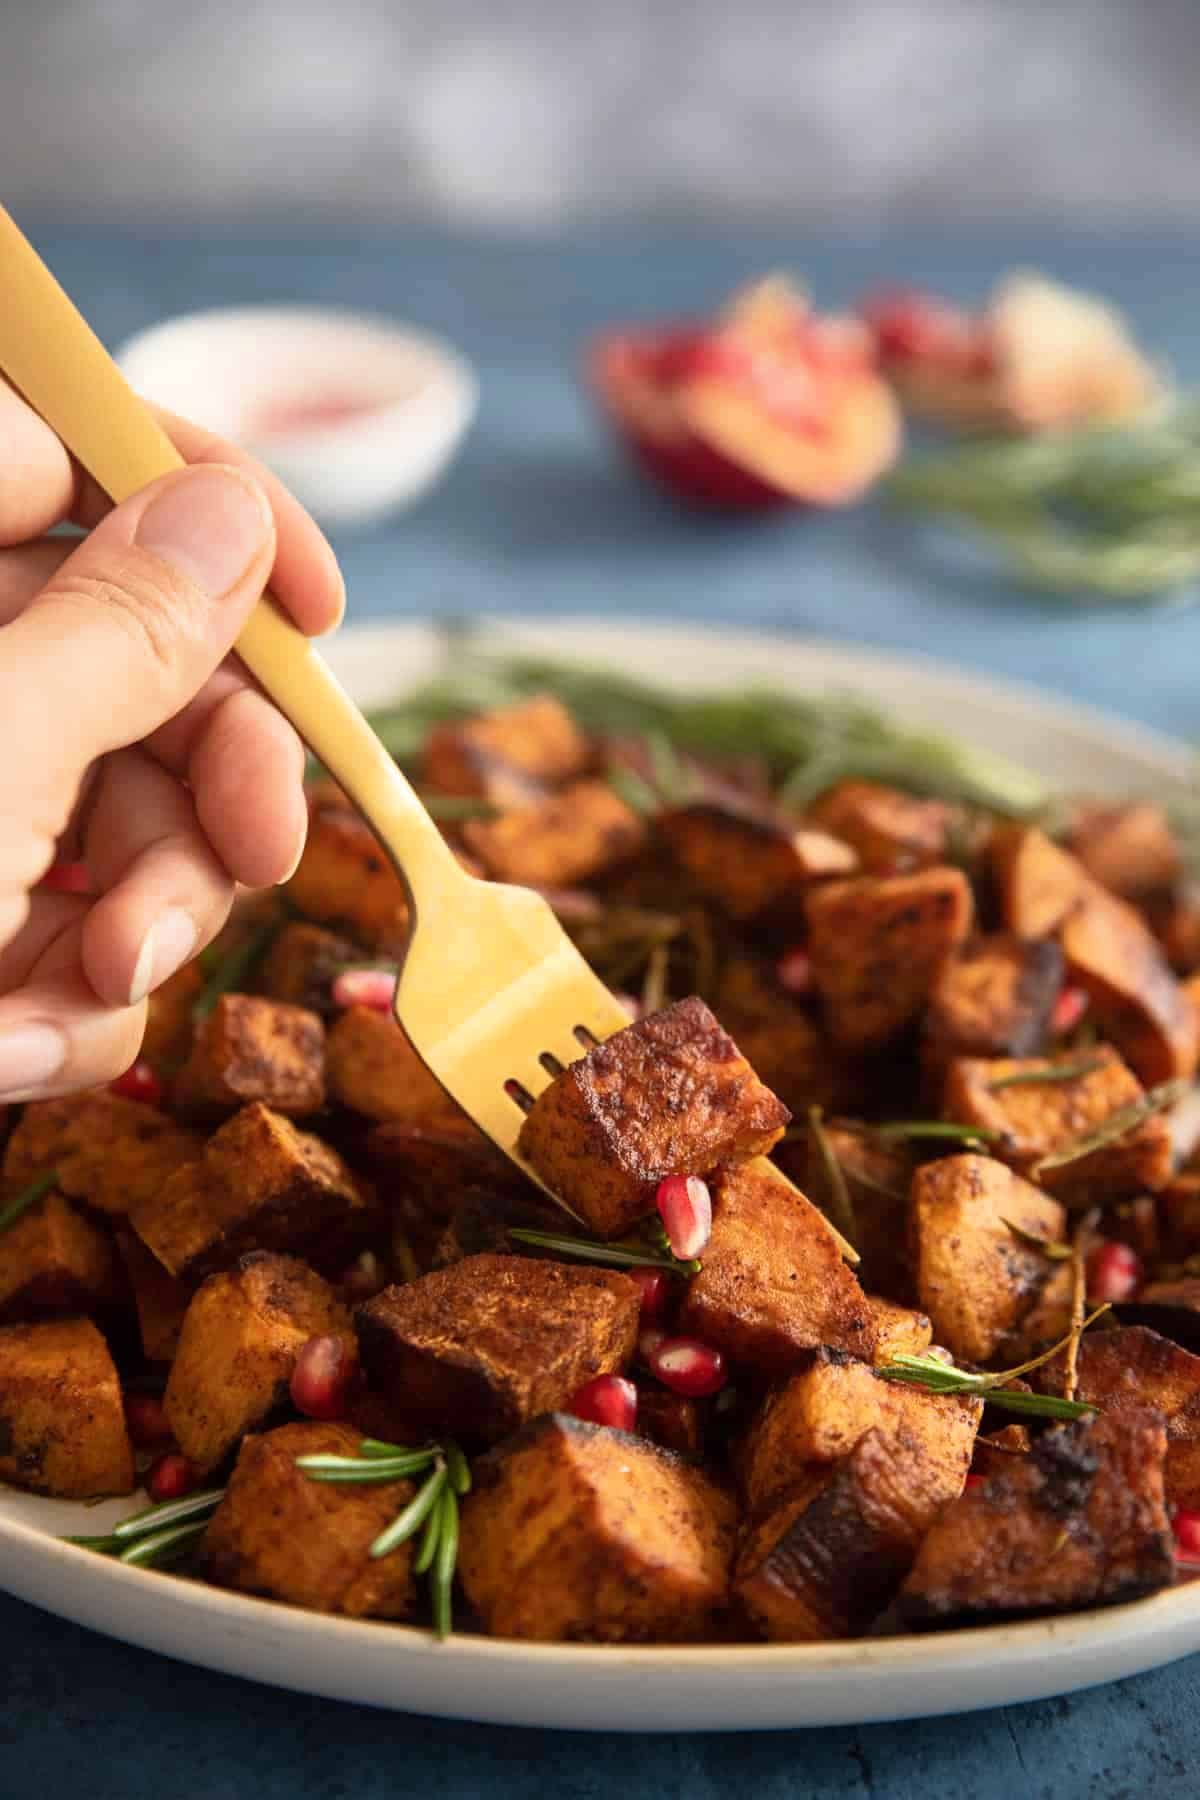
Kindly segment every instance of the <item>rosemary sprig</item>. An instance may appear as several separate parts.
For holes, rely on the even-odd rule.
[[[824,1126],[822,1108],[815,1105],[809,1108],[808,1117],[809,1130],[826,1178],[831,1210],[835,1216],[835,1223],[852,1244],[857,1245],[858,1231],[855,1209],[844,1169],[834,1151]]]
[[[1063,1396],[1068,1401],[1074,1401],[1078,1382],[1078,1367],[1079,1351],[1085,1324],[1086,1296],[1086,1253],[1091,1236],[1100,1216],[1100,1209],[1094,1206],[1079,1221],[1074,1232],[1071,1247],[1072,1273],[1071,1326],[1067,1344]]]
[[[1035,1250],[1051,1261],[1058,1262],[1070,1260],[1073,1254],[1072,1246],[1066,1243],[1044,1239],[1006,1218],[999,1220],[1018,1241],[1027,1247]]]
[[[514,1227],[506,1232],[510,1240],[553,1251],[558,1254],[620,1268],[642,1266],[661,1268],[678,1275],[685,1276],[700,1272],[701,1264],[698,1260],[683,1261],[653,1248],[621,1243],[612,1243]]]
[[[193,1006],[193,1018],[198,1022],[207,1017],[223,994],[239,990],[265,956],[281,928],[280,921],[272,920],[251,933],[214,966]]]
[[[194,1493],[180,1500],[164,1502],[142,1510],[118,1522],[109,1533],[98,1536],[68,1536],[64,1541],[136,1566],[151,1567],[179,1560],[198,1542],[223,1495],[223,1488]]]
[[[1189,1090],[1191,1083],[1182,1077],[1152,1088],[1136,1100],[1119,1108],[1098,1125],[1081,1134],[1059,1149],[1043,1155],[1033,1166],[1031,1174],[1035,1181],[1045,1172],[1070,1165],[1118,1141],[1150,1118],[1174,1104]]]
[[[390,1525],[370,1545],[369,1556],[376,1560],[383,1558],[415,1534],[434,1510],[447,1483],[447,1473],[444,1461],[439,1458],[437,1464],[413,1498]],[[370,1466],[379,1471],[388,1466],[378,1462]],[[373,1479],[384,1480],[391,1478],[378,1473]]]
[[[982,1395],[991,1403],[1013,1413],[1064,1420],[1078,1419],[1097,1409],[1093,1403],[1008,1389],[1004,1385],[1042,1366],[1066,1347],[1111,1307],[1106,1302],[1048,1350],[1015,1367],[994,1373],[963,1371],[933,1355],[899,1353],[875,1371],[883,1379],[923,1387],[933,1393],[959,1393]]]
[[[58,1170],[50,1170],[37,1177],[12,1200],[0,1210],[0,1233],[4,1232],[35,1205],[58,1183]]]
[[[1002,1140],[1006,1134],[998,1128],[984,1127],[957,1121],[914,1120],[910,1121],[891,1121],[865,1125],[861,1129],[886,1142],[948,1139],[953,1140],[984,1143]]]
[[[1018,1071],[995,1079],[987,1084],[986,1092],[995,1093],[1014,1087],[1032,1085],[1063,1084],[1082,1078],[1105,1067],[1104,1059],[1096,1057],[1070,1063],[1048,1064],[1043,1069]]]

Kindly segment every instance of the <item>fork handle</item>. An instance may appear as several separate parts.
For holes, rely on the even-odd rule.
[[[184,461],[144,401],[133,391],[97,337],[4,208],[0,206],[0,368],[114,502],[121,502],[155,479],[184,466]],[[409,887],[416,909],[436,906],[467,878],[412,788],[316,649],[266,592],[245,626],[235,648],[244,664],[371,823]]]

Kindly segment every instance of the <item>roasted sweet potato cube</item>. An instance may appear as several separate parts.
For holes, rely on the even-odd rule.
[[[871,1429],[837,1463],[810,1471],[777,1509],[751,1530],[738,1553],[733,1586],[735,1601],[762,1635],[774,1641],[807,1641],[854,1636],[865,1630],[890,1601],[909,1567],[922,1537],[943,1506],[961,1489],[965,1468],[948,1481],[943,1467],[924,1453],[923,1446]]]
[[[1061,849],[1039,828],[1014,824],[997,827],[992,833],[989,849],[993,877],[997,887],[1003,921],[1007,929],[1023,939],[1040,940],[1051,936],[1082,901],[1091,884],[1086,870],[1071,853]]]
[[[734,919],[744,920],[800,900],[807,885],[814,879],[853,873],[859,860],[851,848],[819,829],[802,829],[765,809],[730,801],[700,801],[663,811],[657,816],[656,827],[675,859],[696,887]]]
[[[553,787],[585,773],[592,759],[591,745],[561,702],[550,694],[470,718],[443,723],[432,728],[424,749],[424,777],[430,787],[447,794],[486,798],[506,805],[522,781],[526,791],[540,783]]]
[[[992,1142],[993,1153],[1067,1201],[1093,1202],[1160,1190],[1171,1177],[1170,1131],[1162,1115],[1155,1115],[1094,1151],[1057,1166],[1041,1168],[1042,1160],[1064,1151],[1143,1095],[1142,1086],[1112,1047],[1098,1045],[1084,1053],[1067,1051],[1046,1059],[957,1059],[948,1066],[942,1106],[946,1117],[999,1134]],[[1031,1080],[1039,1071],[1082,1066],[1083,1072],[1070,1079]]]
[[[178,1171],[157,1194],[138,1205],[130,1216],[134,1229],[168,1272],[191,1285],[218,1269],[227,1268],[251,1248],[302,1252],[323,1266],[337,1254],[345,1262],[375,1214],[342,1158],[318,1137],[298,1131],[290,1121],[257,1102],[228,1120],[207,1143],[201,1157]]]
[[[936,1395],[884,1379],[865,1364],[836,1351],[818,1350],[810,1363],[767,1397],[743,1443],[738,1469],[749,1514],[758,1519],[782,1502],[787,1490],[807,1476],[811,1465],[840,1462],[867,1432],[877,1430],[920,1455],[929,1481],[935,1473],[944,1500],[959,1493],[971,1464],[972,1449],[983,1407],[982,1400],[971,1396]]]
[[[486,1254],[470,1257],[401,1287],[390,1287],[356,1311],[361,1360],[370,1380],[411,1422],[412,1429],[463,1437],[472,1442],[494,1443],[541,1412],[563,1405],[593,1376],[623,1369],[631,1358],[637,1334],[640,1290],[628,1276],[586,1265],[570,1266],[518,1257]]]
[[[117,1243],[136,1310],[143,1354],[151,1363],[170,1363],[175,1354],[185,1317],[193,1291],[169,1273],[132,1230],[122,1229],[118,1234]]]
[[[1151,1085],[1194,1074],[1200,1054],[1200,1019],[1169,966],[1161,947],[1140,915],[1127,904],[1095,889],[1064,923],[1060,936],[1071,977],[1088,991],[1096,1020],[1144,1083]]]
[[[605,780],[582,780],[548,796],[533,805],[507,810],[492,819],[468,819],[461,828],[464,844],[490,877],[508,883],[545,888],[566,887],[585,881],[633,856],[645,841],[645,824]]]
[[[518,1168],[478,1131],[465,1114],[430,1125],[412,1125],[399,1122],[377,1124],[369,1131],[358,1153],[363,1166],[375,1181],[380,1200],[405,1235],[420,1262],[427,1263],[467,1193],[485,1193],[498,1201],[537,1193]]]
[[[412,1539],[382,1559],[371,1559],[370,1547],[416,1492],[410,1481],[339,1486],[310,1480],[296,1465],[298,1457],[316,1454],[355,1455],[362,1434],[348,1425],[307,1422],[284,1425],[263,1435],[251,1435],[243,1443],[222,1500],[208,1526],[203,1548],[205,1571],[215,1584],[266,1596],[310,1610],[359,1618],[408,1619],[415,1609]]]
[[[563,1229],[563,1213],[550,1201],[539,1201],[537,1190],[531,1187],[527,1196],[481,1188],[463,1190],[460,1200],[435,1242],[429,1262],[431,1268],[448,1267],[466,1257],[492,1252],[510,1254],[524,1247],[514,1243],[509,1234],[513,1227],[553,1232]]]
[[[117,1218],[160,1193],[168,1178],[198,1155],[203,1140],[155,1108],[101,1090],[28,1104],[7,1145],[4,1166],[4,1190],[11,1197],[44,1172],[55,1169],[62,1194]]]
[[[868,1301],[872,1311],[876,1335],[876,1361],[881,1364],[900,1353],[917,1355],[925,1351],[932,1342],[932,1323],[926,1314],[874,1294],[868,1294]]]
[[[1171,895],[1154,901],[1147,909],[1148,917],[1173,969],[1182,976],[1193,975],[1200,967],[1200,885],[1189,881],[1181,882]]]
[[[956,816],[956,810],[943,801],[923,799],[885,785],[863,780],[844,780],[821,797],[812,809],[811,817],[826,830],[851,845],[868,873],[893,874],[937,864],[946,859],[948,833]]]
[[[913,1021],[922,1010],[947,958],[969,935],[973,913],[971,889],[962,870],[944,867],[896,877],[863,877],[823,884],[809,893],[806,903],[813,976],[834,1041],[848,1049],[865,1050],[883,1046]]]
[[[299,1351],[313,1336],[337,1336],[352,1359],[357,1354],[351,1319],[326,1282],[296,1258],[260,1251],[245,1255],[234,1268],[209,1277],[192,1297],[163,1399],[167,1417],[183,1454],[203,1473],[218,1468],[245,1434],[260,1428],[288,1399],[288,1385]]]
[[[826,1145],[843,1172],[855,1219],[855,1247],[860,1253],[859,1278],[866,1287],[880,1289],[894,1297],[908,1299],[914,1295],[909,1238],[909,1193],[913,1164],[912,1152],[906,1144],[886,1142],[870,1134],[830,1122],[824,1126]],[[805,1146],[804,1190],[827,1210],[833,1205],[828,1173],[818,1144],[810,1131]]]
[[[749,1158],[766,1151],[780,1138],[790,1116],[786,1107],[766,1088],[702,1000],[692,997],[645,1017],[601,1043],[562,1072],[539,1096],[520,1129],[519,1146],[545,1184],[602,1236],[616,1236],[652,1208],[658,1183],[670,1173],[706,1175],[719,1164]]]
[[[973,1452],[971,1473],[986,1477],[1004,1470],[1012,1457],[1028,1454],[1032,1440],[1028,1426],[1012,1423],[998,1430],[976,1438]]]
[[[714,1004],[715,1012],[761,1080],[798,1116],[815,1104],[829,1110],[851,1105],[863,1092],[858,1071],[851,1060],[833,1046],[821,1021],[807,1011],[773,979],[765,965],[745,954],[727,957],[722,969]]]
[[[1037,1053],[1044,1045],[1062,981],[1063,957],[1057,944],[1049,940],[1030,942],[1005,933],[979,938],[947,962],[932,987],[923,1023],[923,1049],[927,1065],[936,1072],[955,1056],[1022,1057]]]
[[[461,1120],[465,1115],[431,1074],[392,1015],[365,1007],[351,1007],[340,1013],[330,1027],[326,1041],[326,1075],[331,1095],[347,1107],[373,1120],[432,1125]]]
[[[679,1316],[682,1329],[721,1349],[734,1360],[771,1375],[786,1373],[810,1350],[825,1344],[868,1359],[875,1354],[876,1338],[873,1312],[822,1214],[775,1171],[756,1165],[725,1170],[714,1194],[712,1233],[698,1273],[690,1278]]]
[[[1054,1264],[1025,1241],[1030,1236],[1060,1243],[1066,1231],[1066,1210],[994,1158],[967,1153],[927,1163],[915,1173],[912,1191],[912,1216],[919,1304],[931,1319],[935,1340],[962,1360],[983,1364],[1032,1307],[1053,1272]]]
[[[372,832],[356,811],[326,795],[312,795],[307,842],[300,864],[283,892],[303,916],[380,951],[396,951],[406,943],[409,925],[409,908],[403,884]]]
[[[141,1056],[154,1065],[172,1066],[181,1063],[189,1053],[194,1027],[194,1007],[204,986],[204,975],[198,961],[186,964],[149,996]]]
[[[199,1119],[219,1119],[256,1100],[290,1117],[303,1117],[321,1109],[325,1103],[324,1028],[320,1015],[301,1007],[238,992],[222,995],[206,1018],[197,1026],[190,1057],[176,1079],[172,1095],[175,1106],[182,1114]]]
[[[29,1319],[51,1314],[88,1313],[114,1306],[124,1294],[120,1268],[110,1235],[72,1207],[53,1190],[0,1233],[0,1317],[1,1321]]]
[[[700,1409],[696,1401],[680,1394],[647,1386],[638,1393],[636,1428],[637,1434],[681,1455],[698,1461],[704,1450],[704,1428]]]
[[[994,1354],[1003,1366],[1010,1366],[1027,1360],[1063,1338],[1071,1328],[1074,1293],[1074,1273],[1072,1263],[1062,1258],[1060,1245],[1060,1259],[1053,1261],[1049,1274],[1038,1291],[1031,1307],[1023,1313]]]
[[[1164,808],[1151,802],[1134,802],[1112,807],[1095,807],[1083,813],[1070,833],[1070,848],[1093,879],[1117,896],[1138,902],[1172,888],[1181,870],[1180,851]]]
[[[1111,1416],[1101,1413],[1068,1425],[1052,1427],[1035,1439],[1027,1457],[1014,1457],[980,1486],[972,1486],[932,1523],[899,1596],[899,1615],[912,1628],[978,1623],[992,1619],[1080,1609],[1132,1600],[1168,1585],[1173,1579],[1172,1539],[1164,1499],[1165,1426],[1157,1413],[1130,1409]]]
[[[104,1338],[90,1321],[74,1318],[0,1327],[0,1481],[63,1499],[82,1499],[130,1493],[134,1485],[134,1465],[118,1375]]]
[[[1171,1250],[1188,1256],[1200,1250],[1200,1170],[1185,1169],[1174,1175],[1157,1197],[1161,1207],[1164,1233]]]
[[[544,1641],[685,1642],[711,1636],[726,1600],[736,1514],[734,1500],[692,1464],[645,1440],[559,1414],[540,1419],[474,1465],[474,1488],[464,1503],[458,1568],[466,1596],[491,1635]]]
[[[256,984],[268,998],[326,1015],[333,1010],[331,990],[334,977],[345,964],[366,960],[364,952],[347,938],[305,921],[295,920],[285,925],[276,936],[262,964]]]

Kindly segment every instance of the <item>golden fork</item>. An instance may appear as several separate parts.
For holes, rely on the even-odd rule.
[[[627,1012],[593,973],[542,898],[531,891],[473,879],[464,871],[411,787],[316,649],[265,594],[237,641],[237,654],[371,825],[408,888],[413,920],[395,994],[394,1014],[426,1065],[477,1126],[536,1180],[516,1148],[526,1095],[535,1098],[555,1075],[592,1045],[630,1024]],[[0,206],[0,369],[115,503],[183,464],[182,458],[8,213]]]

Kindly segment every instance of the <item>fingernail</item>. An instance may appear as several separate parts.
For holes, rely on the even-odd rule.
[[[266,497],[251,480],[221,466],[196,466],[174,478],[148,506],[137,527],[136,542],[187,576],[212,597],[221,597],[235,586],[262,547],[273,526]]]
[[[196,925],[189,914],[178,908],[171,908],[161,914],[146,934],[137,957],[130,988],[129,1003],[135,1006],[177,971],[193,952],[197,938]]]
[[[294,877],[302,861],[307,844],[307,819],[300,835],[294,858],[286,872],[280,879],[277,885],[282,886],[287,884]]]
[[[67,1040],[59,1029],[48,1024],[31,1023],[0,1034],[0,1100],[18,1100],[35,1093],[61,1071],[67,1059]]]

